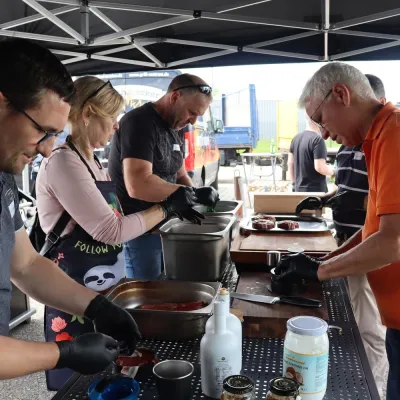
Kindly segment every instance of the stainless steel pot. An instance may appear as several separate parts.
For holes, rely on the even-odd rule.
[[[214,217],[209,216],[199,225],[193,224],[187,221],[182,221],[177,218],[170,220],[160,228],[163,250],[165,272],[168,279],[184,280],[189,281],[216,281],[220,279],[225,269],[229,262],[229,252],[230,230],[235,221],[235,216],[223,217],[222,216]]]

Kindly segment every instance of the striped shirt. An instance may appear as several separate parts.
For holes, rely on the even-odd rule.
[[[346,147],[342,145],[339,150],[337,156],[337,169],[335,182],[338,187],[338,193],[346,191],[352,191],[359,194],[364,193],[368,195],[369,188],[367,170],[365,158],[361,145],[352,147]],[[360,209],[346,209],[333,212],[333,217],[335,225],[335,229],[340,233],[345,234],[349,237],[358,231],[364,224],[366,216],[366,211],[362,210],[362,204],[360,204]]]

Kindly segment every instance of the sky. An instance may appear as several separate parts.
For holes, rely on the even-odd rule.
[[[318,62],[305,63],[241,66],[225,67],[205,68],[179,69],[183,72],[191,73],[199,76],[206,80],[216,90],[216,98],[223,94],[228,94],[248,87],[249,84],[255,84],[257,99],[264,100],[284,100],[297,99],[300,95],[302,89],[306,82],[324,63]],[[383,82],[385,87],[387,99],[393,103],[400,102],[400,80],[398,76],[400,69],[400,61],[368,61],[366,62],[350,62],[349,64],[353,65],[359,69],[365,74],[369,73],[378,76]]]

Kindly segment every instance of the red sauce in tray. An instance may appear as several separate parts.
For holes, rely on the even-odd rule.
[[[146,304],[140,306],[139,309],[146,310],[169,311],[192,311],[201,309],[207,306],[206,302],[201,301],[197,301],[195,302],[173,303]]]

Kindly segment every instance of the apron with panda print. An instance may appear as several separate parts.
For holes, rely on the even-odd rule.
[[[105,293],[121,279],[125,277],[125,261],[122,245],[109,245],[96,241],[77,224],[71,234],[65,236],[52,248],[47,256],[61,268],[66,274],[79,283],[97,292]],[[92,322],[79,316],[71,315],[53,308],[45,306],[45,333],[46,341],[50,342],[66,340],[71,340],[85,333],[95,331]],[[116,184],[111,181],[97,181],[89,166],[72,143],[67,140],[69,147],[78,154],[81,160],[87,167],[95,182],[97,187],[113,211],[118,216],[122,215],[122,210],[116,194]],[[58,370],[51,370],[46,372],[47,385],[49,390],[59,390],[74,372],[69,369],[62,369]],[[102,168],[100,163],[96,157],[96,163]]]

